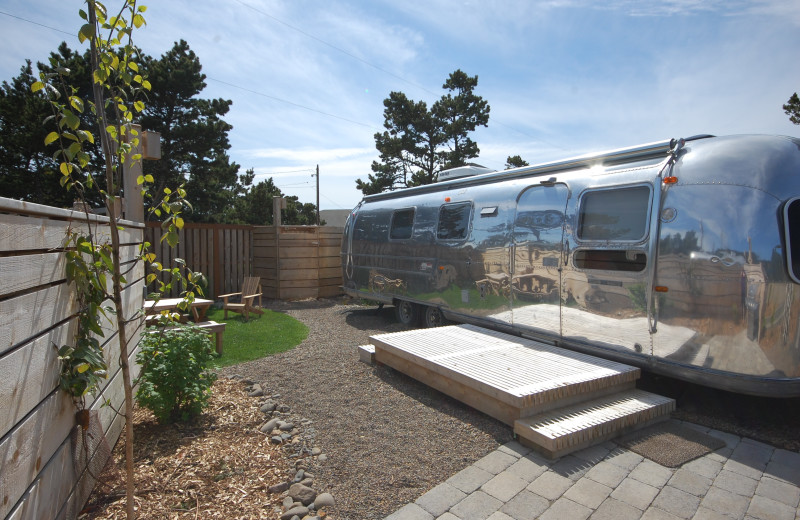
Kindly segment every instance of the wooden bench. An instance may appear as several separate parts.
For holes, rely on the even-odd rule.
[[[213,321],[206,321],[204,322],[194,323],[194,325],[202,329],[211,335],[215,335],[216,349],[217,354],[222,355],[223,353],[223,346],[222,337],[227,323],[221,323]],[[173,329],[176,327],[172,327],[165,329],[168,330]]]

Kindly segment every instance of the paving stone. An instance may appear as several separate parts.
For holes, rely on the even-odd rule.
[[[763,520],[793,520],[797,512],[795,508],[771,499],[756,495],[752,500],[747,511],[748,516]]]
[[[497,475],[483,485],[481,490],[498,499],[504,502],[509,500],[528,486],[529,482],[518,477],[510,473],[506,470]]]
[[[456,488],[466,493],[470,493],[476,490],[491,479],[495,475],[474,465],[468,467],[449,478],[446,482]]]
[[[511,455],[518,458],[529,454],[532,450],[517,441],[510,441],[503,445],[498,448],[498,451]]]
[[[706,457],[702,457],[686,463],[682,467],[682,469],[686,469],[703,476],[712,479],[714,479],[722,469],[724,463],[712,460]]]
[[[548,471],[540,476],[527,487],[527,490],[536,494],[549,500],[556,500],[573,485],[573,481],[554,472]]]
[[[763,468],[759,468],[736,461],[730,458],[723,466],[723,470],[727,470],[752,479],[757,480],[761,478],[763,474]]]
[[[657,488],[628,477],[623,480],[616,489],[612,492],[611,497],[626,503],[644,511],[648,507],[659,491]]]
[[[703,497],[712,484],[712,480],[687,469],[678,469],[669,481],[669,485],[686,492],[699,497]]]
[[[737,518],[741,518],[745,514],[749,502],[746,498],[715,486],[712,486],[702,499],[701,506],[712,510],[716,512]]]
[[[429,513],[419,506],[415,504],[407,504],[407,505],[385,518],[384,520],[434,520],[434,517]]]
[[[495,498],[479,490],[470,494],[463,500],[451,508],[451,512],[462,520],[485,520],[495,512],[499,510],[503,503]]]
[[[498,511],[494,513],[486,520],[515,520],[514,518],[509,516],[504,513]]]
[[[758,484],[758,481],[742,475],[723,469],[714,481],[714,485],[718,487],[749,498],[753,495]]]
[[[707,434],[722,440],[726,443],[727,447],[731,449],[735,449],[738,444],[740,443],[741,439],[739,436],[725,432],[713,429],[710,429]]]
[[[447,512],[437,518],[436,520],[461,520],[455,515],[449,512]]]
[[[562,458],[550,466],[550,470],[574,481],[578,480],[588,472],[592,468],[592,464],[586,461],[570,455],[563,457]]]
[[[417,499],[415,503],[436,517],[440,516],[466,497],[466,493],[447,483],[442,483],[432,489]]]
[[[680,517],[678,517],[660,509],[653,507],[645,511],[640,520],[680,520]]]
[[[765,476],[760,481],[756,490],[756,495],[772,499],[796,508],[800,502],[800,488],[791,484]]]
[[[653,506],[663,510],[680,518],[689,519],[693,517],[699,506],[700,502],[700,498],[673,487],[669,486],[665,486],[659,493],[653,502]]]
[[[574,452],[572,455],[582,460],[595,464],[600,462],[607,456],[610,451],[608,447],[601,445],[596,445]]]
[[[692,429],[698,431],[702,433],[707,433],[710,429],[709,427],[703,426],[698,424],[685,421],[679,421],[680,425],[684,427]]]
[[[551,507],[540,516],[540,520],[562,520],[566,519],[573,520],[584,520],[590,516],[593,511],[589,508],[574,502],[566,498],[561,498],[549,506]]]
[[[533,457],[527,455],[522,457],[508,468],[505,471],[510,473],[530,483],[547,470],[549,466],[547,463],[540,461],[537,457]]]
[[[630,473],[630,477],[655,487],[660,487],[667,483],[672,476],[673,471],[652,461],[645,459]]]
[[[609,453],[605,460],[619,466],[631,471],[645,458],[635,453],[618,447]]]
[[[591,520],[636,520],[640,519],[642,515],[642,511],[628,504],[609,497],[601,504],[591,516]]]
[[[787,450],[783,449],[776,449],[773,454],[772,461],[780,462],[780,463],[795,467],[800,467],[800,453]]]
[[[730,457],[730,459],[763,472],[769,462],[772,458],[775,448],[762,443],[757,443],[754,441],[746,442],[744,439],[734,450]]]
[[[503,452],[495,450],[477,461],[474,465],[495,475],[506,469],[512,464],[518,460],[518,457],[513,456]]]
[[[602,461],[591,469],[584,477],[588,478],[612,488],[616,488],[628,474],[627,470],[619,466],[607,461]]]
[[[707,508],[701,506],[693,518],[693,520],[731,520],[731,517]]]
[[[584,478],[578,481],[568,490],[564,494],[565,497],[587,507],[594,509],[600,506],[603,502],[612,492],[612,488],[596,482],[590,479]]]
[[[506,514],[517,520],[533,520],[543,513],[549,506],[548,500],[529,491],[523,490],[503,506],[500,511]]]
[[[800,464],[795,464],[790,457],[786,462],[774,458],[768,465],[765,471],[765,474],[773,478],[785,481],[796,486],[800,486]]]

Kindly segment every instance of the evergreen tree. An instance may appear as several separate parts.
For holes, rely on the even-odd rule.
[[[791,122],[797,125],[800,125],[800,99],[797,93],[794,93],[789,99],[787,103],[782,106],[786,114],[790,116]]]
[[[476,143],[470,139],[469,134],[479,126],[487,126],[490,108],[487,102],[474,93],[478,80],[477,76],[471,77],[456,69],[442,87],[450,92],[440,98],[429,110],[425,101],[411,101],[403,92],[391,92],[389,97],[384,100],[384,126],[387,130],[375,134],[376,147],[380,156],[380,161],[374,161],[371,168],[374,174],[369,174],[366,181],[360,179],[356,181],[357,188],[367,195],[403,187],[429,184],[435,181],[439,171],[466,164],[467,160],[478,156],[479,149]]]
[[[516,155],[514,156],[508,156],[506,160],[505,167],[506,170],[520,167],[529,166],[529,163],[523,159],[522,159],[520,155]]]
[[[187,198],[192,204],[193,212],[186,215],[187,220],[199,222],[222,222],[226,213],[243,190],[238,178],[239,165],[231,162],[227,152],[230,147],[228,133],[233,127],[222,119],[229,109],[232,101],[222,99],[202,99],[198,97],[206,85],[199,59],[185,41],[181,40],[159,59],[145,57],[144,66],[153,87],[141,120],[142,127],[160,133],[162,158],[157,161],[144,161],[144,173],[154,175],[156,192],[166,187],[186,183]]]

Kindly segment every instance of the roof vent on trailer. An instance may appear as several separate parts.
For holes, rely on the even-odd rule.
[[[438,174],[437,182],[442,182],[453,179],[472,176],[494,172],[496,170],[472,163],[468,163],[467,165],[441,171]]]

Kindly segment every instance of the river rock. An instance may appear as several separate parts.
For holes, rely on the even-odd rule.
[[[270,493],[277,494],[281,493],[285,491],[289,488],[289,483],[287,482],[283,482],[269,487],[268,490]]]
[[[295,500],[300,502],[306,506],[312,503],[318,494],[311,488],[299,483],[294,483],[289,488],[289,496]]]
[[[314,505],[315,509],[319,509],[323,507],[334,507],[335,503],[333,496],[329,493],[321,493],[316,497],[314,501]]]
[[[282,520],[290,520],[296,516],[300,518],[306,516],[309,512],[308,507],[300,507],[292,508],[281,515],[280,518]]]
[[[264,395],[264,392],[262,388],[259,384],[254,384],[251,388],[250,393],[249,391],[248,396],[253,397],[260,397]]]
[[[267,400],[269,401],[264,402],[260,408],[260,411],[264,413],[268,413],[273,411],[277,408],[277,404],[275,402],[271,401]]]

